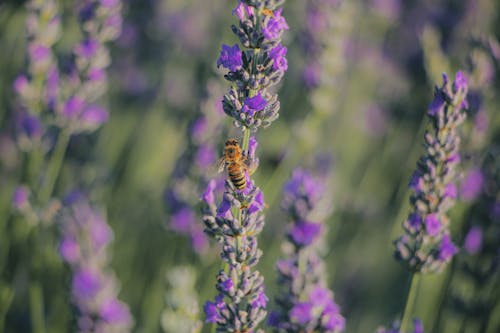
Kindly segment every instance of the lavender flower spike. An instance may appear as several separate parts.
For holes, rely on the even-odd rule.
[[[109,267],[110,259],[108,253],[108,248],[113,236],[112,231],[102,216],[92,208],[82,194],[73,193],[64,200],[65,206],[60,217],[60,225],[62,236],[59,247],[60,254],[64,261],[70,266],[73,273],[71,287],[72,301],[78,311],[78,332],[87,332],[104,333],[108,332],[125,333],[130,332],[133,325],[133,321],[127,305],[118,300],[118,281]]]
[[[410,200],[412,209],[403,225],[406,234],[395,241],[395,254],[397,259],[405,263],[412,272],[428,272],[441,271],[457,251],[456,246],[452,242],[449,229],[449,219],[446,214],[454,202],[457,193],[454,182],[456,177],[456,167],[459,162],[459,152],[460,138],[457,131],[458,126],[465,120],[464,108],[466,107],[467,81],[460,70],[456,75],[454,82],[449,82],[447,76],[443,74],[443,86],[435,89],[434,99],[429,107],[428,114],[431,121],[430,129],[425,132],[425,144],[426,154],[421,157],[417,164],[417,168],[412,177],[409,185],[413,190]]]
[[[206,227],[205,232],[222,244],[221,258],[227,265],[227,269],[219,272],[216,286],[218,293],[214,302],[208,301],[204,307],[207,322],[216,323],[217,332],[254,332],[258,325],[264,318],[266,314],[267,297],[264,292],[263,278],[258,271],[252,271],[253,267],[257,264],[262,253],[257,246],[257,237],[264,225],[263,209],[264,205],[263,193],[256,187],[251,179],[247,176],[247,184],[244,190],[238,190],[228,178],[225,183],[225,190],[219,205],[216,204],[215,181],[211,181],[202,197],[204,203],[203,218]],[[254,152],[256,142],[251,138],[252,146],[251,152]]]
[[[239,20],[238,26],[233,25],[232,29],[240,41],[242,48],[236,44],[232,46],[223,45],[217,65],[223,67],[229,71],[224,77],[233,84],[228,93],[224,96],[223,105],[225,113],[234,119],[233,123],[237,127],[255,130],[261,127],[267,127],[277,118],[280,106],[277,95],[268,89],[279,83],[288,67],[286,58],[287,48],[281,45],[281,38],[284,31],[288,29],[288,25],[282,14],[282,8],[278,8],[285,0],[239,0],[237,6],[233,12]]]
[[[308,218],[317,206],[318,202],[325,190],[321,179],[313,177],[309,172],[297,168],[293,173],[291,180],[285,185],[282,206],[290,217],[292,223],[287,234],[288,240],[283,248],[287,249],[286,258],[278,262],[277,267],[279,276],[278,283],[282,288],[277,298],[278,310],[271,313],[269,324],[274,327],[274,332],[322,332],[329,333],[342,332],[345,327],[345,319],[340,313],[339,306],[333,301],[333,293],[326,286],[326,281],[323,262],[316,251],[325,227],[321,223],[314,221],[309,221]]]

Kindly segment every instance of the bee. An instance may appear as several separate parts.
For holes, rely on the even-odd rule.
[[[261,10],[261,13],[265,15],[265,16],[269,16],[274,17],[274,14],[272,10],[265,8]]]
[[[246,178],[246,172],[252,174],[255,170],[255,165],[246,157],[244,155],[237,139],[232,138],[225,141],[225,146],[223,156],[218,163],[218,168],[220,173],[226,168],[228,172],[228,176],[230,180],[233,184],[238,190],[242,190],[246,188],[247,183]]]

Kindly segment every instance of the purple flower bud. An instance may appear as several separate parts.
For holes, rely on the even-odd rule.
[[[312,305],[311,304],[307,302],[302,302],[304,303],[298,303],[290,310],[290,314],[289,314],[291,321],[302,325],[307,323],[311,321],[312,318],[311,313],[312,309]]]
[[[442,239],[441,243],[439,247],[439,258],[444,261],[448,261],[453,255],[457,253],[457,249],[456,247],[451,240],[450,236],[449,234],[445,234]]]
[[[28,187],[24,186],[20,186],[15,189],[12,199],[12,204],[14,208],[18,210],[22,210],[27,207],[29,206],[29,201],[30,191]]]
[[[258,143],[255,137],[253,136],[251,136],[249,142],[248,155],[250,159],[255,160],[256,156],[255,154],[258,146]]]
[[[47,61],[49,59],[51,52],[49,48],[43,45],[34,43],[36,44],[33,44],[29,45],[29,54],[32,62],[34,63],[38,63]]]
[[[467,79],[461,70],[456,73],[455,79],[453,83],[453,87],[455,92],[463,91],[467,91],[468,83],[467,84]]]
[[[438,216],[435,214],[430,214],[426,216],[425,221],[426,230],[428,234],[428,235],[433,236],[433,237],[438,235],[441,230],[441,223]]]
[[[193,137],[195,141],[201,141],[203,137],[206,133],[208,124],[206,118],[204,117],[200,117],[191,125],[190,132],[190,133]]]
[[[317,239],[321,232],[321,225],[318,223],[303,221],[295,223],[293,227],[289,233],[290,238],[296,245],[301,246],[307,246]]]
[[[82,123],[82,126],[93,129],[100,126],[108,120],[110,114],[102,107],[94,104],[86,107],[82,114],[80,118]]]
[[[170,227],[174,230],[178,232],[187,232],[190,228],[190,226],[194,223],[196,223],[196,219],[194,214],[191,209],[190,209],[186,207],[181,209],[177,212],[171,216],[170,223]]]
[[[233,15],[237,14],[236,15],[240,21],[243,21],[247,15],[248,18],[249,17],[253,16],[253,7],[247,6],[249,5],[244,4],[239,0],[238,3],[238,5],[233,9],[232,14]]]
[[[200,253],[204,253],[207,251],[209,244],[206,236],[201,227],[200,227],[190,231],[190,235],[191,243],[195,252]],[[197,221],[194,223],[198,223]]]
[[[209,206],[215,205],[215,198],[214,191],[216,187],[216,181],[213,179],[208,182],[205,192],[202,195],[202,200]]]
[[[222,317],[220,317],[216,303],[209,301],[207,301],[204,306],[204,310],[206,317],[206,318],[205,322],[210,323],[215,323]]]
[[[470,229],[465,238],[464,243],[464,248],[468,254],[473,255],[477,254],[481,249],[483,240],[483,232],[481,228],[477,226],[475,226]]]
[[[80,247],[77,241],[71,238],[68,237],[63,239],[59,246],[59,252],[63,259],[69,263],[76,263],[80,258]]]
[[[127,326],[131,324],[132,319],[128,308],[125,304],[116,299],[112,298],[102,304],[100,310],[100,314],[103,319],[109,323]]]
[[[64,105],[62,112],[64,117],[65,117],[69,119],[73,119],[80,115],[83,110],[85,106],[85,100],[82,98],[78,96],[73,96],[68,99]]]
[[[477,169],[470,170],[461,184],[460,189],[461,199],[468,201],[473,201],[478,197],[482,190],[484,182],[484,177],[482,171]]]
[[[413,213],[409,215],[408,220],[409,225],[413,230],[417,230],[420,228],[422,221],[421,217],[416,213]]]
[[[225,196],[224,196],[217,210],[217,217],[226,217],[229,213],[230,215],[231,203]]]
[[[113,233],[109,226],[105,221],[103,217],[99,213],[89,217],[88,221],[89,235],[89,239],[94,249],[98,251],[109,244],[113,238]]]
[[[91,270],[87,268],[83,268],[74,274],[72,285],[72,291],[75,296],[80,299],[92,299],[96,296],[102,285],[102,282],[100,278],[96,273]]]
[[[275,39],[280,38],[284,30],[288,30],[289,28],[285,19],[282,15],[282,8],[280,8],[273,13],[275,14],[268,19],[262,29],[263,36],[268,39]]]
[[[21,96],[26,94],[29,88],[29,82],[26,76],[24,75],[19,75],[15,80],[13,86],[15,92],[19,95],[21,95]]]
[[[87,77],[89,81],[100,82],[105,80],[106,78],[106,74],[104,70],[100,68],[90,68],[88,72]]]
[[[305,68],[303,74],[303,79],[306,86],[310,88],[314,88],[318,86],[320,82],[321,76],[321,72],[322,68],[319,64],[315,63],[309,63]]]
[[[434,117],[441,113],[446,105],[446,103],[443,95],[440,91],[436,91],[434,98],[430,105],[429,104],[428,113],[429,115]]]
[[[196,165],[201,169],[204,169],[211,166],[215,164],[216,158],[216,153],[214,149],[211,145],[204,144],[199,147],[196,153],[195,160]]]
[[[423,180],[421,172],[418,170],[416,170],[413,174],[411,178],[409,183],[409,187],[413,189],[413,190],[417,192],[421,192],[423,190],[424,186],[424,180]]]
[[[413,321],[414,325],[414,329],[413,333],[424,333],[424,330],[423,325],[421,320],[417,319],[416,319]]]
[[[456,199],[457,197],[457,189],[455,185],[456,184],[450,183],[446,185],[444,193],[444,196],[452,199]]]
[[[18,130],[29,138],[32,139],[38,139],[42,137],[43,131],[42,125],[38,117],[30,114],[22,113],[24,114],[19,115],[18,122]]]
[[[257,308],[266,308],[268,300],[268,298],[263,291],[262,291],[258,293],[256,298],[252,302],[252,307]]]
[[[267,103],[267,102],[262,96],[260,91],[258,94],[252,97],[247,97],[244,102],[243,110],[250,116],[252,116],[257,112],[261,111],[262,110],[266,107]]]
[[[97,40],[93,39],[86,39],[79,44],[76,49],[76,53],[80,56],[86,59],[90,59],[94,57],[98,50],[100,46],[100,44]]]
[[[285,71],[288,69],[288,65],[286,57],[287,52],[287,48],[281,45],[277,45],[276,47],[272,49],[269,53],[270,58],[273,60],[273,69],[278,71]]]
[[[251,205],[249,206],[248,211],[249,214],[253,214],[259,211],[262,211],[264,207],[265,203],[264,202],[264,196],[263,192],[259,190],[256,195]]]
[[[218,60],[217,61],[217,65],[218,67],[222,66],[230,71],[234,72],[242,68],[243,63],[242,60],[242,53],[240,49],[238,44],[233,44],[235,45],[231,46],[224,44],[223,43],[221,52]]]

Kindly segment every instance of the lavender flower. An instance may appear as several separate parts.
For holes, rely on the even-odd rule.
[[[122,25],[121,8],[121,1],[109,1],[85,0],[77,2],[77,11],[83,38],[73,49],[74,61],[68,72],[61,80],[65,88],[61,94],[61,101],[56,109],[57,121],[60,127],[67,129],[70,133],[91,132],[95,130],[108,120],[108,112],[97,101],[107,91],[107,82],[106,69],[110,63],[110,58],[106,43],[115,40],[120,34]]]
[[[207,85],[207,96],[200,104],[199,115],[188,125],[187,147],[177,162],[171,177],[172,181],[167,187],[164,197],[169,217],[168,225],[171,230],[189,237],[193,248],[197,253],[202,254],[208,250],[208,240],[203,231],[204,227],[200,222],[200,214],[192,207],[196,207],[198,194],[206,187],[209,177],[206,170],[214,167],[218,158],[215,148],[224,129],[222,121],[223,113],[221,105],[215,101],[221,93],[222,88],[218,81],[210,80]],[[222,179],[218,183],[223,187]]]
[[[58,87],[54,85],[54,77],[58,71],[56,58],[52,51],[53,45],[60,39],[60,24],[59,11],[56,1],[50,0],[41,2],[32,0],[27,5],[28,12],[26,20],[27,44],[27,73],[19,75],[14,81],[13,88],[17,96],[16,134],[19,147],[24,151],[39,149],[42,145],[42,138],[46,130],[47,124],[46,118],[50,115],[55,103],[54,96],[58,92]]]
[[[222,244],[221,256],[227,267],[219,272],[216,286],[218,293],[214,302],[208,301],[204,307],[207,321],[217,324],[217,332],[253,332],[266,315],[267,297],[264,292],[263,279],[258,271],[250,271],[258,263],[261,253],[257,245],[257,237],[264,225],[263,209],[264,205],[264,197],[259,188],[255,185],[246,169],[242,168],[245,174],[245,179],[240,181],[237,189],[230,179],[225,180],[224,193],[219,204],[216,204],[215,181],[210,182],[202,197],[204,203],[203,218],[206,227],[205,232]],[[287,51],[280,43],[281,36],[288,26],[282,14],[282,9],[278,7],[285,1],[281,0],[260,1],[248,0],[240,0],[233,12],[239,19],[239,26],[232,25],[232,30],[240,40],[243,50],[237,45],[231,46],[223,45],[217,65],[228,69],[229,73],[224,77],[234,84],[223,98],[223,108],[226,114],[233,118],[233,124],[244,132],[241,144],[241,152],[243,159],[257,165],[259,160],[255,155],[257,141],[251,136],[249,131],[268,126],[278,117],[279,105],[278,96],[267,89],[280,81],[287,67],[285,56]]]
[[[167,273],[167,278],[170,288],[165,297],[167,304],[167,308],[162,312],[161,322],[164,332],[169,333],[196,333],[201,331],[202,324],[198,319],[198,302],[196,292],[194,294],[196,278],[196,271],[191,267],[176,267]]]
[[[453,183],[455,179],[455,168],[459,161],[459,150],[460,138],[457,132],[457,128],[465,119],[464,109],[466,105],[467,82],[462,72],[457,72],[454,82],[449,82],[447,76],[443,74],[443,87],[436,88],[434,99],[429,107],[428,115],[431,121],[431,127],[425,134],[425,145],[426,153],[419,161],[409,184],[413,191],[410,200],[412,207],[407,219],[403,224],[406,234],[395,241],[396,251],[396,257],[407,265],[410,270],[416,272],[441,271],[458,250],[451,240],[449,229],[449,220],[446,213],[453,204],[456,191]]]
[[[243,50],[236,44],[232,46],[223,45],[217,64],[230,71],[224,77],[233,84],[228,93],[224,96],[223,105],[225,113],[234,119],[234,126],[255,130],[261,127],[267,127],[277,118],[280,105],[276,94],[268,89],[279,83],[284,73],[287,69],[287,62],[286,57],[287,49],[280,44],[283,32],[289,28],[286,21],[282,14],[282,8],[277,8],[285,1],[281,0],[262,1],[239,0],[237,7],[232,11],[239,19],[239,26],[233,25],[232,29],[239,39]]]
[[[467,284],[469,292],[465,293],[461,288],[453,288],[457,284],[452,280],[450,294],[451,302],[446,303],[456,314],[478,328],[479,331],[487,329],[485,327],[498,305],[498,293],[500,286],[500,246],[499,242],[500,236],[500,220],[497,209],[500,205],[500,158],[498,154],[498,140],[496,140],[486,152],[483,163],[475,169],[481,176],[483,185],[476,198],[471,204],[469,211],[465,214],[466,224],[463,229],[464,236],[463,241],[464,252],[457,258],[457,264],[453,272],[453,279]]]
[[[59,247],[59,252],[64,261],[71,267],[72,273],[71,289],[72,301],[78,311],[78,318],[77,323],[79,332],[94,332],[98,333],[113,332],[130,332],[133,324],[133,320],[126,304],[118,300],[118,281],[109,267],[110,258],[108,252],[108,248],[113,237],[112,231],[101,214],[96,211],[82,195],[73,195],[65,199],[65,206],[60,216],[60,227],[62,236]]]
[[[325,227],[319,222],[307,221],[308,218],[318,205],[319,200],[324,194],[323,179],[313,177],[309,172],[301,169],[295,169],[289,182],[285,184],[282,206],[290,217],[292,224],[287,233],[288,240],[285,245],[286,253],[286,258],[279,261],[277,267],[279,276],[278,283],[282,288],[277,298],[278,309],[271,314],[269,324],[274,327],[276,332],[342,332],[345,327],[345,320],[340,313],[340,309],[333,299],[333,293],[326,286],[326,281],[323,262],[316,251]]]
[[[222,246],[221,258],[227,266],[227,270],[222,270],[218,273],[216,286],[218,293],[214,302],[208,301],[204,307],[207,322],[211,322],[217,324],[217,332],[253,332],[266,315],[267,298],[264,292],[263,278],[258,271],[251,270],[257,264],[262,253],[257,246],[257,237],[264,225],[264,219],[263,215],[264,201],[263,195],[259,188],[255,186],[252,180],[248,177],[245,189],[239,191],[228,178],[225,182],[224,193],[221,201],[217,206],[216,184],[214,180],[210,181],[202,197],[204,205],[203,212],[203,220],[206,227],[205,232],[216,239]],[[255,152],[254,142],[250,151]]]

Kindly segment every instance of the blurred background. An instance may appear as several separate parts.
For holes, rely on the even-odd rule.
[[[500,216],[498,210],[481,219],[485,200],[499,203],[500,87],[500,0],[432,0],[414,1],[386,0],[348,0],[321,12],[310,11],[313,0],[286,1],[283,13],[290,27],[282,42],[288,49],[288,70],[279,89],[281,104],[280,118],[268,128],[258,132],[260,166],[254,177],[267,198],[266,225],[258,243],[264,254],[258,267],[266,279],[266,291],[271,301],[276,290],[274,264],[281,255],[280,245],[288,220],[280,209],[281,189],[295,167],[313,165],[319,154],[331,160],[329,217],[324,220],[329,230],[323,253],[328,270],[328,280],[347,323],[346,332],[371,332],[398,319],[405,305],[410,275],[393,257],[392,240],[402,232],[401,225],[408,211],[408,181],[423,150],[423,135],[427,122],[425,115],[436,85],[440,85],[442,71],[453,77],[456,70],[463,69],[469,80],[469,116],[463,127],[462,179],[466,181],[469,170],[487,167],[490,171],[478,193],[462,195],[451,212],[453,238],[460,246],[475,220],[498,227]],[[196,158],[216,161],[222,153],[224,139],[241,135],[221,112],[221,99],[229,85],[216,65],[222,43],[233,45],[237,41],[229,26],[237,21],[231,14],[235,0],[123,0],[122,7],[123,22],[120,36],[109,45],[108,90],[101,100],[109,112],[109,120],[97,131],[72,135],[55,185],[54,198],[62,198],[75,189],[82,190],[105,216],[115,236],[110,246],[111,264],[120,286],[119,299],[128,304],[135,323],[133,332],[167,332],[177,295],[171,291],[184,283],[200,310],[189,314],[203,321],[202,304],[215,296],[215,278],[220,266],[217,243],[205,240],[199,226],[188,230],[178,224],[180,196],[196,215],[203,181],[216,174],[199,166]],[[54,224],[32,223],[12,208],[12,193],[22,183],[27,157],[16,139],[16,100],[12,84],[18,75],[26,71],[26,1],[0,1],[0,236],[0,332],[74,332],[75,318],[70,295],[71,271],[58,255],[59,230]],[[417,298],[417,314],[423,321],[426,332],[500,332],[500,290],[496,268],[483,275],[470,273],[479,261],[483,267],[499,257],[461,251],[444,273],[424,277]],[[59,4],[63,33],[53,49],[61,64],[81,35],[76,24],[73,1],[61,0]],[[44,329],[35,328],[33,310],[40,303]],[[30,286],[36,275],[42,302],[35,302]],[[209,122],[198,138],[193,129],[200,117]],[[210,141],[215,152],[200,157],[200,144]],[[500,237],[491,242],[499,249]],[[190,276],[189,282],[176,276]],[[207,323],[202,332],[211,331]]]

